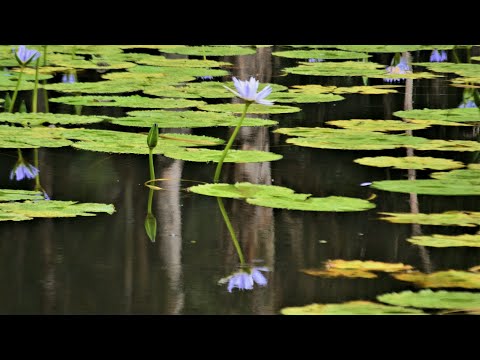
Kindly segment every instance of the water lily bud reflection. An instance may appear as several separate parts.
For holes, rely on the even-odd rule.
[[[157,221],[153,213],[149,212],[146,217],[145,222],[145,229],[147,234],[149,238],[152,242],[155,242],[156,235],[157,229]]]
[[[228,283],[227,290],[231,293],[235,287],[241,290],[253,290],[255,284],[263,287],[267,285],[267,279],[262,273],[262,271],[270,271],[265,267],[253,267],[248,269],[243,268],[229,276],[220,280],[218,283],[223,284]]]

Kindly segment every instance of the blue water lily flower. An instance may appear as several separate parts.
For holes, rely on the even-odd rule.
[[[267,271],[269,270],[265,267],[253,267],[251,271],[251,275],[254,282],[261,286],[266,286],[267,284],[267,280],[265,276],[260,272],[263,271]]]
[[[386,68],[386,72],[389,74],[406,74],[411,72],[411,68],[408,64],[407,58],[404,56],[402,56],[399,61],[397,65],[391,65]],[[388,82],[400,82],[401,80],[405,80],[405,78],[384,78],[383,81]]]
[[[266,105],[273,105],[273,102],[265,99],[272,91],[271,85],[266,85],[264,89],[257,93],[259,81],[252,77],[251,76],[249,80],[245,81],[238,80],[236,77],[233,77],[234,84],[237,91],[233,90],[228,87],[224,85],[224,87],[240,98],[249,103],[256,103]]]
[[[206,75],[204,76],[200,76],[199,79],[204,80],[213,80],[214,78],[214,77],[210,75]]]
[[[32,49],[28,49],[25,45],[20,45],[15,55],[15,57],[20,66],[25,66],[29,64],[31,62],[38,59],[40,56],[40,52],[36,50]]]
[[[62,79],[62,83],[75,83],[75,76],[72,72],[71,74],[63,74]]]
[[[22,162],[17,162],[10,174],[10,180],[14,180],[19,181],[25,179],[23,178],[31,179],[35,178],[39,173],[38,169],[32,165],[25,162],[26,161],[20,161]]]
[[[228,282],[227,290],[231,293],[234,288],[238,288],[240,290],[252,290],[255,283],[261,286],[267,286],[267,278],[260,272],[265,271],[270,271],[265,267],[254,267],[247,269],[242,269],[227,277],[220,280],[218,284],[223,284]]]
[[[430,62],[442,62],[447,60],[447,54],[445,50],[441,50],[440,52],[436,49],[434,49],[431,54],[430,57]]]
[[[476,105],[474,100],[469,100],[465,102],[463,102],[457,107],[460,108],[477,108],[477,105]]]

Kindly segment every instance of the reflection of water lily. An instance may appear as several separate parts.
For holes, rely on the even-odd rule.
[[[244,81],[238,80],[237,78],[233,77],[234,84],[237,91],[233,90],[226,86],[223,86],[240,98],[249,103],[255,102],[259,104],[268,105],[273,105],[273,102],[268,100],[263,100],[273,91],[270,85],[266,85],[264,89],[257,93],[259,81],[252,77],[250,77],[250,80]]]
[[[209,75],[205,75],[207,76],[200,76],[199,79],[204,80],[213,80],[213,76]]]
[[[218,284],[223,284],[228,282],[227,290],[231,293],[234,288],[238,288],[240,290],[252,290],[255,283],[261,286],[267,286],[267,280],[265,276],[260,272],[269,270],[265,267],[254,267],[249,269],[242,269],[227,277],[220,280]]]
[[[41,53],[36,50],[32,49],[28,49],[25,45],[20,45],[15,55],[17,61],[21,66],[25,66],[31,62],[39,58]]]
[[[19,158],[19,159],[12,170],[10,174],[10,180],[14,180],[19,181],[25,179],[23,178],[32,179],[34,178],[38,175],[39,171],[37,168],[32,165],[27,163],[23,158]]]
[[[431,54],[430,57],[430,62],[442,62],[447,60],[447,54],[445,50],[441,50],[440,52],[436,49],[434,49]]]
[[[308,62],[312,63],[315,62],[322,62],[325,60],[323,59],[317,58],[319,59],[314,58],[310,58],[309,57]]]
[[[399,62],[395,65],[391,65],[386,68],[386,72],[389,74],[406,74],[410,72],[411,72],[411,68],[408,64],[408,62],[406,56],[401,56]],[[384,78],[383,80],[386,82],[400,82],[401,80],[405,80],[405,78]]]
[[[62,83],[75,83],[75,76],[72,72],[71,74],[63,74],[62,79]]]
[[[477,106],[474,101],[475,100],[469,100],[465,102],[463,102],[457,107],[460,108],[477,108]]]

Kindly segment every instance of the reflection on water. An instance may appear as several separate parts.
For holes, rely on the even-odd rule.
[[[165,179],[159,191],[146,189],[145,182],[150,176],[146,156],[99,153],[63,148],[38,150],[41,185],[53,199],[115,204],[116,214],[68,219],[37,219],[26,222],[0,222],[0,291],[0,313],[97,314],[277,314],[282,307],[363,299],[374,301],[377,294],[417,289],[412,285],[383,275],[376,279],[322,278],[305,275],[299,269],[320,267],[327,259],[370,260],[408,264],[423,272],[453,269],[465,270],[480,263],[480,251],[476,248],[429,248],[413,245],[405,240],[413,235],[440,233],[448,234],[475,233],[477,229],[389,223],[378,219],[378,212],[432,213],[453,210],[480,211],[475,197],[446,197],[380,192],[359,184],[376,180],[427,178],[429,171],[374,168],[354,163],[355,158],[380,155],[379,151],[347,151],[304,148],[286,144],[284,136],[272,133],[272,128],[243,127],[237,137],[232,149],[273,151],[284,156],[280,161],[260,163],[224,164],[223,181],[230,183],[245,181],[257,184],[275,184],[317,196],[337,195],[367,198],[375,194],[376,209],[357,213],[330,213],[281,210],[250,205],[241,200],[221,199],[247,267],[243,266],[216,198],[185,192],[183,180],[211,182],[216,164],[186,162],[157,155],[153,158],[156,179]],[[401,81],[398,93],[381,95],[348,94],[341,102],[299,105],[303,111],[297,114],[264,116],[279,121],[280,126],[324,126],[326,121],[352,118],[391,119],[393,111],[425,108],[455,108],[472,98],[468,90],[450,86],[450,73],[444,78]],[[271,48],[258,48],[255,55],[219,58],[233,63],[232,75],[242,79],[255,75],[262,83],[270,82],[285,85],[314,84],[346,86],[363,85],[362,77],[341,78],[292,75],[280,76],[282,67],[292,64],[292,60],[273,56]],[[0,188],[35,189],[35,179],[26,179],[14,183],[8,178],[18,159],[17,149],[3,149],[0,153]],[[436,138],[476,138],[475,127],[464,129],[434,127],[416,131],[412,135]],[[219,127],[187,130],[163,128],[162,132],[185,132],[228,139],[234,128]],[[436,152],[424,155],[450,158],[469,163],[475,154],[467,153]],[[113,116],[123,116],[126,110],[83,107],[82,113],[106,113]],[[154,242],[145,228],[145,219],[150,212],[157,221]],[[419,155],[411,149],[383,150],[381,155],[394,156]],[[50,102],[50,112],[75,113],[74,107]],[[431,51],[409,53],[410,61],[428,61]],[[390,66],[391,54],[375,54],[372,60]],[[31,149],[21,152],[28,161],[35,156]],[[383,79],[369,79],[372,84],[383,84]],[[458,57],[465,62],[464,54],[458,49]],[[478,56],[478,47],[473,47],[472,54]],[[124,130],[108,124],[109,129]]]

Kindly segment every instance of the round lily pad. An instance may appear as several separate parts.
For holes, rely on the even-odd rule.
[[[429,289],[425,289],[418,292],[406,291],[398,293],[390,293],[377,296],[377,299],[381,302],[398,306],[408,306],[417,308],[436,309],[459,309],[480,308],[480,293],[446,291],[442,290],[438,291],[433,291]]]
[[[397,306],[392,306],[366,301],[350,301],[345,303],[333,304],[311,304],[300,307],[287,307],[280,310],[283,315],[410,315],[419,315],[424,314],[421,310],[408,308]]]
[[[366,166],[383,167],[393,167],[399,169],[414,169],[421,170],[425,169],[444,170],[464,167],[463,163],[449,159],[428,157],[413,156],[401,157],[377,156],[379,157],[368,157],[356,159],[353,161]]]

